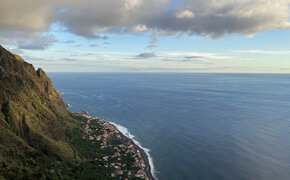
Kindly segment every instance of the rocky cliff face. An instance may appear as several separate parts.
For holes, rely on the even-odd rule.
[[[3,123],[12,131],[19,135],[23,133],[21,126],[26,125],[34,129],[43,128],[41,123],[46,123],[44,124],[49,127],[46,130],[52,131],[46,134],[55,139],[63,139],[60,120],[66,111],[66,106],[54,88],[51,82],[42,69],[35,70],[33,66],[7,51],[4,48],[0,47],[0,90],[1,94],[0,99],[0,104]]]
[[[0,45],[0,177],[20,178],[29,178],[50,177],[49,168],[59,161],[66,161],[68,162],[73,160],[73,152],[65,136],[65,132],[70,124],[68,122],[72,115],[66,110],[66,106],[53,86],[50,80],[42,69],[35,70],[33,66],[25,61],[20,57],[9,52]]]

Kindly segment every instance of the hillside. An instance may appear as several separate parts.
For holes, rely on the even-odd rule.
[[[74,164],[74,154],[72,149],[65,134],[69,132],[72,128],[77,128],[76,121],[71,113],[66,110],[66,104],[64,104],[58,93],[53,87],[51,82],[42,69],[35,70],[33,66],[25,61],[20,57],[9,52],[0,46],[0,105],[1,109],[0,114],[0,176],[10,179],[16,179],[27,178],[31,179],[48,178],[57,178],[57,174],[55,170],[59,165],[60,162],[66,162],[69,164]]]
[[[72,113],[66,110],[67,106],[60,97],[58,92],[53,86],[50,80],[42,69],[35,70],[33,66],[23,60],[20,56],[12,54],[0,46],[0,159],[0,180],[5,179],[105,179],[154,179],[151,174],[148,158],[143,150],[139,147],[130,139],[126,137],[114,126],[102,119],[90,116],[84,114]]]

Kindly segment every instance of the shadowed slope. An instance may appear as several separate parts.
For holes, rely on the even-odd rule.
[[[53,168],[57,166],[58,161],[71,163],[74,159],[73,152],[65,136],[66,131],[73,125],[74,121],[71,114],[66,110],[66,106],[53,86],[51,82],[42,69],[35,70],[33,66],[25,61],[20,57],[9,52],[0,46],[0,175],[13,179],[18,178],[35,178],[46,177],[56,178],[56,174]],[[54,173],[50,173],[52,170]]]

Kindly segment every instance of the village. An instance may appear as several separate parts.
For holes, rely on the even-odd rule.
[[[96,157],[95,160],[96,161],[102,162],[104,167],[114,169],[109,176],[114,177],[119,177],[119,180],[123,178],[126,180],[133,178],[139,178],[149,180],[149,178],[146,172],[146,163],[144,159],[144,151],[142,155],[141,150],[132,140],[125,136],[113,125],[102,119],[88,115],[87,113],[80,113],[79,115],[83,117],[85,120],[81,122],[83,126],[83,134],[82,139],[91,141],[91,143],[100,143],[100,149],[107,150],[105,149],[111,150],[111,154],[101,157]],[[132,159],[132,162],[128,161],[125,159]]]

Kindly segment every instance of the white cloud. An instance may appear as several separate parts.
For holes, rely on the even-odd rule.
[[[139,6],[142,2],[142,0],[124,0],[125,4],[125,10],[131,10]]]
[[[277,55],[290,54],[290,50],[288,51],[279,51],[263,50],[233,50],[233,52],[241,53],[245,53],[260,54],[272,54]]]
[[[188,10],[185,10],[181,11],[177,13],[176,14],[176,18],[183,19],[188,18],[191,19],[189,18],[194,18],[195,14],[194,16],[194,13]]]
[[[133,31],[136,32],[144,32],[148,30],[148,28],[144,25],[138,25],[134,27],[133,26]]]

